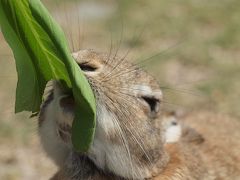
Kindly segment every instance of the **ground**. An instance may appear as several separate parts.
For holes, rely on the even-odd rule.
[[[117,53],[121,58],[127,54],[127,59],[137,63],[157,78],[164,92],[164,99],[163,108],[172,110],[185,111],[200,109],[207,109],[211,111],[218,112],[239,118],[240,114],[240,89],[240,0],[214,0],[210,1],[204,0],[187,0],[183,1],[175,0],[165,1],[147,0],[125,0],[119,1],[107,0],[99,1],[95,0],[89,1],[85,0],[77,1],[45,0],[44,3],[62,26],[68,36],[70,46],[75,50],[79,48],[91,48],[106,52]],[[19,179],[29,180],[34,179],[47,179],[56,169],[43,152],[39,143],[37,133],[37,120],[29,118],[29,113],[14,114],[15,89],[17,81],[14,59],[10,50],[4,41],[3,37],[0,33],[0,162],[0,179],[12,180]]]

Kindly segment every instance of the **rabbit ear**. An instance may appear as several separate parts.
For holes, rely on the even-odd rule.
[[[204,142],[204,140],[205,140],[203,136],[194,129],[184,124],[183,123],[182,137],[183,141],[190,143],[196,144],[200,144]]]

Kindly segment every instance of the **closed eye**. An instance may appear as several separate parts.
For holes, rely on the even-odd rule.
[[[154,95],[141,95],[140,97],[143,102],[147,108],[148,110],[147,109],[148,115],[149,117],[154,118],[156,117],[160,109],[160,102],[161,102],[159,97]]]
[[[81,63],[83,64],[79,64],[80,67],[82,71],[89,72],[96,71],[97,69],[97,68],[91,65],[86,63]]]
[[[142,95],[142,99],[147,103],[150,108],[151,112],[155,112],[158,111],[158,107],[157,109],[159,102],[159,100],[153,97],[143,96]]]

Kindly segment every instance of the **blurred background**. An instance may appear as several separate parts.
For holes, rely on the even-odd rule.
[[[159,82],[164,94],[164,109],[190,112],[194,110],[205,109],[226,114],[240,118],[240,9],[240,0],[171,0],[167,1],[159,0],[100,0],[61,0],[44,0],[43,2],[61,25],[65,32],[72,50],[83,49],[94,49],[101,52],[116,54],[120,57],[125,57],[150,72]],[[30,113],[14,114],[15,91],[17,80],[14,57],[0,32],[0,160],[0,179],[7,180],[18,180],[47,179],[56,171],[56,167],[50,162],[42,150],[37,135],[37,119],[29,119]]]

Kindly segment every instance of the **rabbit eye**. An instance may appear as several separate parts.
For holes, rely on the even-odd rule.
[[[83,64],[79,64],[80,67],[82,71],[89,72],[95,71],[98,69],[92,65],[85,63],[81,63]]]
[[[149,108],[150,112],[150,114],[153,118],[157,113],[159,111],[160,99],[159,99],[154,96],[141,96],[141,98]]]

